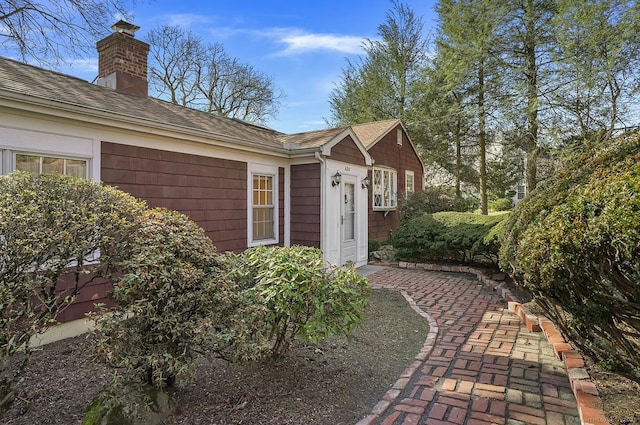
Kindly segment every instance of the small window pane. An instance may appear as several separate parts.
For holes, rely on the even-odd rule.
[[[83,160],[66,159],[65,174],[76,177],[86,178],[87,174],[87,162]]]
[[[58,158],[42,157],[42,174],[64,174],[64,159]]]
[[[254,240],[258,240],[271,239],[274,237],[273,230],[273,208],[253,208],[253,236]]]
[[[16,170],[21,171],[29,172],[39,174],[39,167],[40,157],[36,156],[18,154],[16,157]]]

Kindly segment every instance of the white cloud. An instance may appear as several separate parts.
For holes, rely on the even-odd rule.
[[[288,46],[280,54],[287,55],[308,52],[310,51],[323,50],[337,51],[350,54],[357,54],[362,52],[362,44],[364,39],[360,37],[329,34],[292,34],[279,39]]]
[[[268,38],[278,43],[287,46],[282,50],[278,51],[275,55],[285,56],[317,51],[336,51],[349,54],[358,54],[363,52],[362,45],[365,41],[365,37],[335,34],[310,33],[298,28],[268,28],[270,29],[254,30],[241,29],[233,30],[237,33],[245,33],[260,37]]]

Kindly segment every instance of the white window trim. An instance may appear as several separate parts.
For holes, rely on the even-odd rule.
[[[397,131],[397,144],[401,146],[402,146],[403,142],[403,133],[402,129],[398,128]]]
[[[415,191],[415,181],[414,172],[410,170],[405,170],[405,195],[416,192]],[[408,190],[409,184],[408,185],[409,179],[411,182],[411,191]]]
[[[247,169],[247,246],[250,247],[262,245],[270,245],[279,243],[279,171],[277,166],[261,164],[249,163]],[[253,174],[265,175],[273,177],[273,206],[274,210],[273,229],[274,238],[270,239],[263,239],[254,241],[253,234]]]
[[[397,171],[392,168],[374,167],[372,174],[373,180],[372,199],[373,211],[388,211],[397,209]],[[392,178],[388,180],[390,185],[389,190],[391,197],[389,200],[385,200],[384,195],[385,190],[382,187],[382,201],[383,205],[375,205],[376,193],[376,172],[384,173],[388,173]],[[382,177],[382,181],[384,182],[384,177]]]

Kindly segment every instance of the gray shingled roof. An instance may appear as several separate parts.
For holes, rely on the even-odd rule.
[[[389,132],[394,127],[401,123],[399,119],[389,119],[391,120],[378,121],[369,123],[353,125],[352,128],[355,133],[364,146],[368,150],[383,136]]]
[[[175,130],[184,129],[208,133],[212,139],[224,141],[244,141],[252,145],[258,145],[270,149],[283,149],[283,143],[278,139],[283,133],[237,120],[218,116],[177,105],[151,97],[141,97],[120,93],[108,88],[93,84],[78,78],[43,69],[5,58],[0,57],[0,89],[37,98],[59,103],[61,108],[71,106],[84,108],[88,111],[100,111],[112,114],[114,118],[132,118],[145,121],[151,125],[172,126]]]
[[[300,150],[321,148],[350,127],[341,127],[294,134],[285,134],[268,128],[238,120],[214,115],[151,97],[142,97],[117,92],[111,89],[96,85],[75,77],[36,67],[6,58],[0,57],[0,98],[3,92],[9,92],[57,104],[60,109],[71,108],[78,108],[87,113],[107,113],[109,118],[127,120],[132,119],[150,126],[178,131],[197,132],[212,140],[247,145],[285,153]],[[400,120],[389,120],[380,122],[351,126],[355,133],[367,149]]]
[[[283,134],[279,135],[279,140],[286,144],[295,144],[300,149],[320,147],[324,145],[332,140],[341,133],[345,131],[348,127],[340,127],[338,128],[334,128],[287,135]]]

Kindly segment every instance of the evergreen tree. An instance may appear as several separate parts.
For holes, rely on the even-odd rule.
[[[505,5],[507,9],[506,19],[500,29],[500,56],[503,62],[505,83],[510,84],[510,94],[504,106],[507,115],[511,115],[513,126],[524,135],[523,147],[526,153],[525,174],[525,183],[528,191],[535,189],[537,182],[537,166],[540,143],[540,128],[542,119],[548,126],[554,121],[552,115],[555,111],[550,106],[547,100],[549,96],[557,87],[557,75],[558,65],[553,57],[558,48],[553,24],[556,16],[556,0],[514,0]],[[518,119],[517,115],[525,118]]]
[[[423,36],[423,21],[407,5],[394,0],[392,9],[387,13],[385,22],[378,27],[379,40],[367,40],[364,45],[366,55],[355,62],[348,61],[340,82],[330,95],[331,116],[330,125],[348,125],[395,118],[402,120],[411,134],[412,119],[409,115],[426,57],[427,44]]]
[[[498,92],[500,71],[495,55],[498,29],[504,18],[504,10],[499,2],[488,0],[441,0],[437,7],[440,20],[440,35],[438,49],[443,58],[444,73],[450,88],[466,94],[466,107],[474,110],[478,158],[479,188],[482,214],[488,214],[487,189],[487,160],[486,155],[490,122]]]
[[[562,107],[567,115],[564,137],[575,140],[578,150],[592,147],[611,137],[615,130],[633,125],[629,118],[630,107],[633,103],[640,78],[639,70],[640,64],[640,6],[636,0],[601,0],[597,2],[575,2],[567,0],[559,0],[555,25],[559,44],[557,59],[561,64],[562,84],[553,97],[553,102]]]

